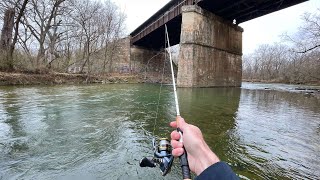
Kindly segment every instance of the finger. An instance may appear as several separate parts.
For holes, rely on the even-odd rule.
[[[171,140],[171,145],[174,149],[179,148],[183,148],[183,143],[175,140]]]
[[[180,135],[177,131],[173,131],[171,134],[171,139],[174,140],[179,140],[180,139]]]
[[[172,155],[176,157],[177,157],[181,156],[184,152],[184,149],[182,148],[178,148],[173,150],[172,151]]]
[[[184,119],[180,116],[178,116],[176,117],[177,127],[179,127],[183,132],[184,130],[187,125],[187,124]]]
[[[171,122],[170,125],[171,127],[176,129],[177,127],[177,122],[175,121]]]

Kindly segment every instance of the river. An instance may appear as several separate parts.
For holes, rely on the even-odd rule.
[[[41,180],[48,179],[84,179],[181,179],[178,161],[174,164],[171,173],[164,178],[160,174],[159,169],[140,168],[138,164],[141,157],[152,156],[152,135],[159,137],[169,137],[172,130],[167,124],[175,118],[174,100],[171,86],[164,85],[161,90],[159,107],[158,103],[160,86],[148,84],[113,84],[115,85],[48,86],[0,87],[0,179],[37,179]],[[181,114],[187,121],[199,127],[203,132],[205,138],[209,145],[223,161],[227,162],[242,179],[320,179],[320,99],[309,93],[294,90],[296,86],[291,86],[279,84],[261,84],[243,83],[242,88],[178,88]]]

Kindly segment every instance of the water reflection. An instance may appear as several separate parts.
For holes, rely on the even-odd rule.
[[[240,105],[237,117],[237,127],[231,135],[238,140],[234,149],[233,153],[229,154],[236,166],[238,166],[238,172],[248,177],[255,178],[296,178],[300,179],[307,178],[316,178],[318,174],[318,166],[320,162],[319,158],[319,135],[316,134],[316,127],[319,122],[319,109],[320,103],[315,99],[306,97],[302,94],[290,93],[285,92],[256,90],[255,91],[243,89],[241,95]],[[241,164],[246,166],[241,169]]]
[[[199,88],[189,89],[187,88],[178,90],[181,109],[181,113],[189,123],[195,124],[203,128],[204,134],[218,135],[221,133],[233,128],[235,124],[235,114],[239,106],[241,88]]]
[[[24,129],[24,124],[21,119],[21,114],[20,112],[22,108],[19,103],[19,97],[18,93],[14,92],[7,91],[2,94],[1,100],[3,100],[1,104],[2,104],[0,111],[1,113],[1,117],[0,126],[3,127],[1,134],[0,144],[0,161],[6,161],[11,160],[11,162],[5,166],[15,172],[19,173],[21,170],[21,164],[19,159],[24,158],[24,157],[29,149],[28,142],[27,134]]]
[[[23,129],[23,125],[21,124],[22,122],[20,121],[21,117],[20,112],[19,112],[21,108],[19,104],[18,103],[18,95],[14,92],[8,92],[10,93],[6,93],[3,97],[4,101],[2,105],[3,105],[4,115],[5,113],[6,118],[4,122],[9,125],[11,129],[10,133],[12,138],[16,138],[23,137],[27,134],[25,132]]]

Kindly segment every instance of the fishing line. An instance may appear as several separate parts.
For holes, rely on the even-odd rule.
[[[165,69],[166,59],[167,61],[167,55],[165,50],[164,50],[164,54],[165,58],[164,56],[163,66],[161,80],[159,92],[158,97],[158,99],[156,111],[156,116],[154,122],[154,126],[152,135],[154,139],[155,137],[155,132],[158,116],[160,103],[162,90],[163,85],[163,81]],[[167,49],[166,48],[166,36],[165,38],[165,45],[164,49]]]
[[[153,149],[153,157],[150,158],[146,157],[140,160],[140,167],[149,167],[153,168],[157,166],[159,166],[161,172],[163,177],[164,176],[170,172],[173,162],[174,158],[172,154],[172,147],[168,138],[156,138],[155,135],[155,130],[156,128],[159,111],[162,88],[165,70],[166,59],[167,59],[166,51],[164,51],[164,55],[165,57],[163,61],[163,67],[162,71],[160,87],[158,97],[157,107],[156,114],[154,122],[153,135],[152,143]],[[165,45],[164,49],[167,46]],[[166,45],[166,40],[165,43]]]
[[[148,60],[145,68],[145,75],[144,79],[146,80],[148,67],[149,66],[149,62],[154,58],[160,55],[161,55],[162,51],[161,51],[155,55]]]

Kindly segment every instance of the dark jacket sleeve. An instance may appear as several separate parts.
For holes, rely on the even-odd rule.
[[[222,162],[219,162],[212,165],[205,170],[198,176],[197,175],[196,180],[239,180],[239,178],[226,163]]]

